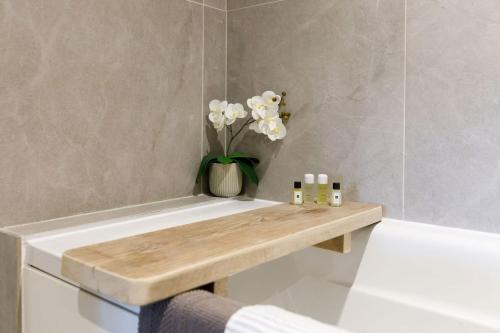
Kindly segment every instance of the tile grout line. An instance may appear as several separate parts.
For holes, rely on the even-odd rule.
[[[225,85],[225,98],[227,101],[228,97],[228,88],[227,90],[228,84],[228,11],[226,10],[225,19],[225,71],[225,79],[224,77]],[[226,154],[230,152],[227,152],[227,129],[225,126],[224,139],[224,152],[225,150]],[[226,1],[226,9],[227,9],[227,0]]]
[[[225,12],[226,10],[219,8],[216,7],[211,5],[206,4],[191,0],[184,0],[186,1],[193,4],[210,8],[216,10]]]
[[[205,0],[203,0],[202,11],[202,48],[201,71],[202,69],[201,78],[201,84],[202,88],[201,95],[201,130],[200,159],[200,163],[203,158],[204,152],[204,107],[205,100],[204,102],[205,95],[204,92],[205,86],[204,88],[205,72],[205,31],[205,5],[204,7]],[[200,192],[204,191],[203,190],[203,178],[200,178]]]
[[[226,10],[226,17],[225,36],[225,97],[227,100],[228,96],[228,50],[228,13]]]
[[[406,99],[407,73],[407,0],[405,0],[404,5],[404,43],[403,66],[403,151],[402,179],[402,218],[404,221],[406,217],[405,206],[405,194],[406,184],[405,180],[406,166]]]
[[[238,11],[240,10],[253,8],[261,6],[269,5],[281,2],[283,2],[286,0],[273,0],[275,1],[270,1],[253,5],[241,7],[233,9],[227,9],[228,12],[234,11]]]
[[[204,5],[205,7],[220,11],[225,12],[226,10],[209,5],[205,4]]]

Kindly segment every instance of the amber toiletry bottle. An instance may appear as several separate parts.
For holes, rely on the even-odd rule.
[[[303,200],[305,204],[310,204],[314,203],[314,187],[315,179],[314,174],[305,174],[304,177],[304,183]]]
[[[317,196],[317,204],[328,204],[329,202],[328,176],[325,174],[320,174],[318,175]]]

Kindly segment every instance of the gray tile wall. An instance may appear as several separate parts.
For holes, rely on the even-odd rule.
[[[207,118],[209,111],[208,105],[211,100],[215,99],[224,100],[226,97],[226,81],[227,69],[226,62],[227,52],[226,43],[227,27],[226,23],[227,15],[227,11],[217,10],[206,6],[205,11],[205,73],[204,79],[205,85],[203,122],[204,120],[204,145],[203,149],[204,155],[209,152],[223,153],[224,138],[225,132],[216,133],[211,127]]]
[[[326,173],[333,179],[342,181],[347,199],[384,203],[386,216],[402,218],[403,117],[404,37],[404,0],[383,0],[379,1],[353,0],[340,1],[322,0],[307,1],[299,0],[286,0],[278,2],[229,11],[228,24],[228,93],[231,100],[246,101],[247,97],[259,94],[266,90],[287,91],[289,110],[292,114],[286,139],[276,144],[261,135],[248,134],[237,148],[261,157],[262,163],[258,170],[263,181],[258,188],[250,188],[251,193],[262,198],[289,201],[292,181],[300,180],[305,172]]]
[[[194,179],[201,156],[208,146],[204,128],[205,99],[225,93],[226,25],[226,2],[221,0],[192,1],[185,0],[151,1],[130,0],[45,2],[25,0],[0,0],[0,154],[0,291],[0,332],[15,332],[20,329],[18,311],[18,241],[5,227],[28,223],[24,228],[37,227],[34,221],[188,195],[200,191]]]
[[[203,150],[203,96],[206,89],[208,96],[225,84],[225,65],[213,62],[211,57],[225,61],[225,25],[225,1],[207,1],[206,9],[195,1],[180,0],[158,1],[118,0],[94,2],[70,0],[63,3],[22,0],[0,0],[0,109],[0,227],[80,213],[189,195],[198,189],[193,179]],[[203,52],[204,37],[206,40],[207,52]],[[207,79],[203,89],[202,72]]]
[[[269,89],[277,91],[285,89],[289,92],[289,110],[293,115],[288,127],[289,135],[282,143],[272,144],[257,135],[248,135],[238,148],[255,154],[264,161],[258,169],[263,181],[257,189],[250,186],[249,193],[268,199],[288,200],[292,181],[301,178],[304,172],[325,172],[335,179],[343,181],[347,199],[372,201],[384,204],[386,216],[415,221],[496,232],[500,232],[500,82],[500,46],[500,5],[497,1],[435,0],[310,0],[228,0],[228,93],[230,99],[244,102],[247,97]]]
[[[491,1],[443,0],[438,2],[427,0],[410,0],[408,4],[407,47],[406,155],[405,188],[405,213],[406,219],[487,231],[500,232],[500,61],[500,1]]]

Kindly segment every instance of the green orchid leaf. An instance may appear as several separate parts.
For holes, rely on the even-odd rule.
[[[234,158],[232,159],[236,162],[240,161],[247,164],[252,165],[250,166],[254,167],[258,164],[253,160],[248,158],[237,157],[239,158]]]
[[[245,159],[250,160],[253,164],[257,164],[260,162],[259,159],[256,158],[245,153],[237,152],[232,152],[228,157],[235,159]]]
[[[258,185],[259,181],[257,174],[252,163],[249,163],[243,159],[236,159],[236,161],[242,171],[254,184]]]
[[[213,154],[209,154],[204,157],[203,158],[200,164],[196,180],[196,182],[198,182],[200,178],[206,174],[207,170],[209,165],[217,160],[217,155]]]
[[[222,156],[218,156],[217,159],[218,162],[225,165],[228,164],[229,164],[234,162],[232,158],[221,155]]]

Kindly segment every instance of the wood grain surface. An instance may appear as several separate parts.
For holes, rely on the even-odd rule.
[[[69,250],[64,253],[62,263],[62,274],[86,288],[129,304],[145,305],[212,282],[220,280],[239,272],[328,240],[341,236],[379,221],[382,217],[382,210],[380,205],[346,202],[343,207],[337,208],[317,205],[301,206],[283,204],[167,229]]]

